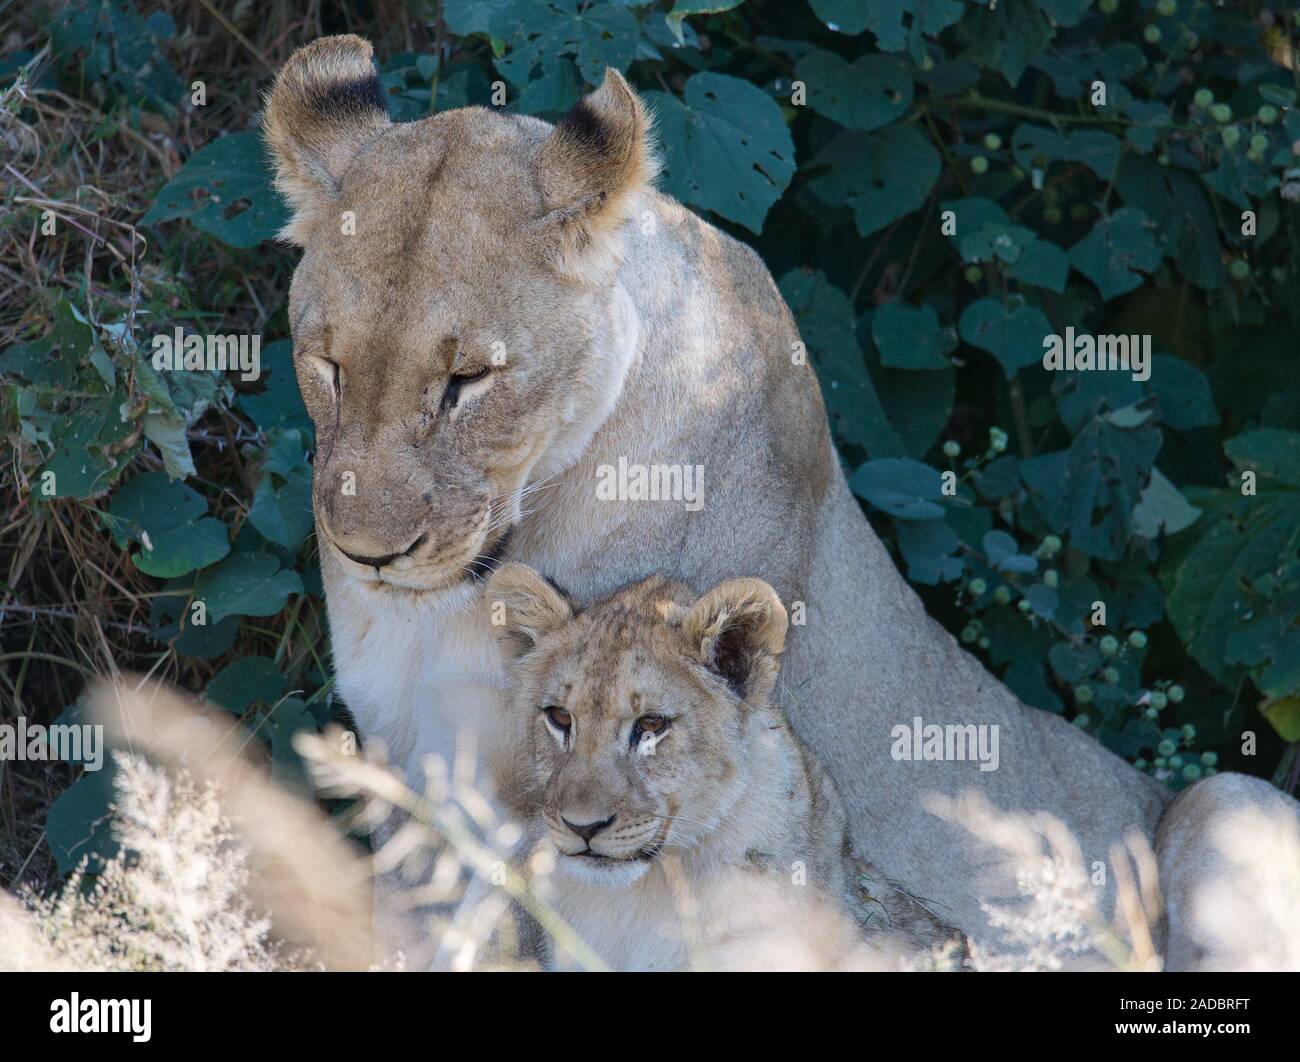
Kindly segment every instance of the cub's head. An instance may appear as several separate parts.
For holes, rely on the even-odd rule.
[[[570,463],[614,405],[636,337],[636,314],[616,280],[625,223],[635,211],[654,169],[645,109],[627,83],[614,71],[557,125],[486,108],[454,110],[411,124],[391,124],[367,41],[351,35],[319,39],[296,52],[281,71],[266,103],[265,133],[292,217],[283,235],[305,252],[293,278],[290,308],[297,376],[318,437],[313,498],[322,553],[331,568],[384,589],[449,590],[486,569],[503,552],[526,482]]]
[[[539,790],[544,821],[566,869],[588,880],[619,886],[638,880],[661,849],[691,847],[719,825],[742,792],[750,744],[774,720],[766,710],[787,628],[786,613],[772,587],[755,578],[726,581],[698,600],[685,588],[657,577],[635,584],[581,611],[530,568],[514,563],[503,566],[488,582],[484,601],[514,672],[514,708],[528,730],[523,744]]]

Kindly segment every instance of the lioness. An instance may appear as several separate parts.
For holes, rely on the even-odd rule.
[[[997,944],[983,901],[1016,893],[1015,881],[989,876],[987,854],[967,832],[926,812],[923,797],[977,788],[1000,808],[1049,811],[1074,829],[1086,860],[1104,862],[1129,828],[1153,839],[1172,794],[1060,718],[1025,706],[925,612],[851,496],[832,444],[816,376],[801,357],[796,327],[759,255],[652,188],[656,163],[644,104],[616,71],[556,125],[501,110],[461,108],[408,124],[392,124],[366,40],[342,35],[307,44],[286,62],[267,101],[265,128],[280,188],[293,211],[284,236],[304,249],[291,286],[289,311],[298,381],[317,430],[313,502],[338,688],[366,737],[382,739],[395,763],[413,774],[426,755],[453,756],[458,734],[470,730],[491,764],[510,761],[501,703],[507,679],[490,625],[472,605],[484,574],[502,558],[528,562],[585,600],[658,572],[701,591],[735,575],[758,573],[807,620],[792,633],[779,695],[797,732],[829,770],[846,802],[853,844],[892,874],[947,905],[945,915],[981,943]],[[1162,881],[1183,898],[1171,924],[1197,953],[1213,946],[1193,915],[1205,818],[1269,798],[1266,782],[1220,776],[1195,785],[1186,823],[1174,804],[1180,857],[1161,860]],[[1001,765],[986,773],[971,761],[893,760],[891,728],[921,718],[925,724],[998,727]],[[703,469],[703,492],[696,501],[609,499],[610,469]]]
[[[586,943],[614,968],[649,970],[717,963],[719,936],[733,946],[727,961],[755,965],[753,932],[726,913],[750,893],[746,876],[767,877],[767,902],[819,909],[816,953],[786,946],[764,949],[763,959],[785,967],[846,968],[860,962],[862,949],[848,917],[863,905],[843,807],[832,781],[769,702],[788,628],[787,613],[770,585],[753,578],[730,579],[698,599],[684,585],[653,576],[580,609],[529,567],[511,562],[490,577],[483,600],[499,621],[494,628],[512,665],[512,722],[521,728],[519,790],[507,795],[525,818],[537,806],[560,865],[550,902]],[[933,933],[908,941],[902,930],[923,912],[891,890],[877,901],[886,904],[892,935],[872,934],[876,943],[892,952],[929,943]],[[767,908],[761,920],[787,917]]]

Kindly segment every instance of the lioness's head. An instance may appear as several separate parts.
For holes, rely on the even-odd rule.
[[[743,791],[749,749],[756,735],[774,722],[767,708],[787,627],[786,613],[772,587],[756,578],[725,581],[699,600],[684,587],[655,577],[634,585],[581,610],[529,567],[507,563],[490,578],[484,598],[515,676],[514,710],[526,718],[525,747],[540,790],[544,822],[567,870],[613,886],[634,882],[663,848],[690,848],[718,826]]]
[[[635,337],[636,317],[616,279],[624,226],[653,172],[645,109],[627,83],[614,71],[557,125],[481,107],[451,111],[411,124],[391,124],[367,42],[353,35],[320,39],[298,50],[281,71],[267,101],[265,131],[275,162],[278,185],[293,210],[284,236],[305,250],[291,286],[290,311],[298,382],[318,433],[313,497],[322,552],[333,568],[376,585],[435,591],[453,587],[491,565],[520,513],[520,491],[530,478],[569,464],[612,409]]]

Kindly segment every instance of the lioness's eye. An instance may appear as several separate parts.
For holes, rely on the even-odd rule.
[[[667,730],[670,721],[662,715],[648,714],[640,717],[635,721],[632,729],[631,742],[634,746],[638,744],[642,736],[646,734],[657,735],[661,734]]]
[[[341,368],[338,363],[326,358],[315,357],[311,359],[314,367],[323,380],[331,386],[336,397],[341,394],[342,378]]]
[[[543,709],[549,721],[558,729],[566,732],[570,729],[572,722],[572,718],[570,713],[562,707],[555,706],[551,706]]]
[[[447,386],[442,398],[441,404],[444,409],[453,408],[458,404],[462,387],[482,379],[488,375],[489,369],[485,367],[478,372],[452,375],[448,380]]]

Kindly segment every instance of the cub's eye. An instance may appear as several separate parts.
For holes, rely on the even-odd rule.
[[[543,710],[551,724],[561,731],[566,732],[570,729],[572,722],[572,717],[570,713],[562,707],[555,706],[551,706],[543,709]]]
[[[443,410],[457,407],[459,401],[462,388],[487,377],[490,370],[486,367],[472,373],[456,374],[449,377],[441,402]]]
[[[662,715],[648,714],[638,718],[633,725],[631,737],[631,743],[634,747],[639,743],[642,736],[646,734],[659,735],[665,732],[670,724],[670,720]]]

